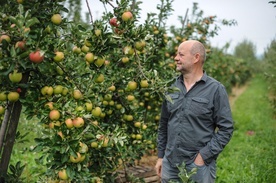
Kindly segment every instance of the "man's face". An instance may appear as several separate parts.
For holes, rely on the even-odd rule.
[[[191,70],[193,65],[194,57],[195,56],[191,55],[190,50],[191,44],[187,43],[183,42],[185,43],[180,44],[176,55],[174,59],[176,64],[176,71],[180,71],[182,74],[189,73]]]

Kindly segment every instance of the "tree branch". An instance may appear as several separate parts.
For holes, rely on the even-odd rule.
[[[93,23],[93,16],[89,5],[88,0],[86,0],[86,2],[89,13],[91,20],[92,25]]]

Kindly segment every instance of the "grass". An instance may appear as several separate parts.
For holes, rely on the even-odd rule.
[[[268,85],[263,77],[257,76],[251,80],[247,89],[235,102],[232,108],[233,117],[235,124],[235,128],[233,136],[231,140],[219,157],[217,165],[217,182],[226,183],[246,182],[263,183],[270,183],[276,181],[276,171],[275,164],[276,166],[275,153],[276,131],[276,121],[273,117],[273,110],[268,99]]]
[[[23,170],[22,176],[23,182],[36,182],[38,179],[39,174],[44,172],[46,171],[46,167],[36,163],[36,159],[40,157],[40,154],[31,151],[31,150],[35,145],[36,144],[34,140],[34,139],[38,137],[41,132],[41,128],[42,128],[35,119],[30,121],[31,120],[26,120],[24,115],[22,112],[20,119],[18,127],[18,130],[23,137],[26,132],[27,134],[25,138],[17,138],[12,152],[10,164],[15,165],[19,160],[21,163],[21,165],[25,165],[24,172]]]

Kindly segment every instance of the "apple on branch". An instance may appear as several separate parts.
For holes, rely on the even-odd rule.
[[[109,22],[111,26],[116,27],[118,27],[117,18],[111,18]]]
[[[60,14],[54,14],[51,18],[52,24],[53,22],[56,26],[57,25],[61,24],[62,20],[62,18]]]
[[[43,52],[39,50],[32,52],[29,54],[29,60],[33,62],[34,63],[41,63],[43,61],[44,57],[44,52]]]
[[[127,11],[123,13],[122,16],[122,20],[126,22],[131,20],[133,17],[132,13],[129,11]]]

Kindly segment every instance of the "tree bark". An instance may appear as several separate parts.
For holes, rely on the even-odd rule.
[[[2,155],[1,158],[0,167],[0,171],[2,175],[6,175],[7,172],[10,159],[14,143],[17,130],[17,127],[19,122],[20,114],[22,109],[22,105],[20,101],[17,101],[14,105],[11,115],[8,127],[9,127],[6,135],[5,138]]]
[[[3,129],[3,134],[2,133],[2,126],[1,129],[1,135],[3,135],[4,134],[3,138],[2,147],[0,151],[2,151],[0,162],[0,183],[5,182],[5,175],[7,175],[9,163],[11,156],[12,151],[15,140],[18,125],[20,116],[22,109],[22,104],[19,99],[17,102],[13,103],[9,102],[8,105],[7,110],[5,113],[5,117],[3,122],[5,122],[4,126],[9,128]],[[22,78],[21,83],[27,83],[29,79],[30,72],[26,72],[28,73],[24,73]],[[23,89],[21,93],[20,94],[20,98],[24,98],[26,93],[26,89]],[[7,117],[7,121],[6,122],[4,121]]]
[[[9,103],[6,110],[5,111],[4,120],[3,118],[2,124],[0,130],[0,154],[1,154],[3,147],[4,140],[6,135],[6,133],[8,126],[10,118],[10,114],[11,114],[13,104],[11,103]]]

